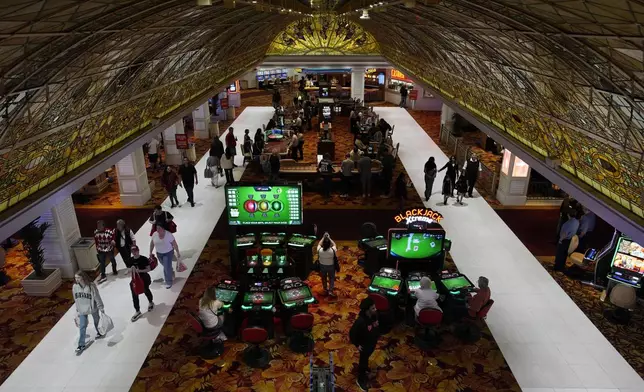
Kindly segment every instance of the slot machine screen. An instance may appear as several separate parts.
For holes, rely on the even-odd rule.
[[[644,273],[644,247],[641,245],[625,237],[620,237],[612,262],[612,267],[613,277],[627,284],[638,285]]]
[[[226,186],[226,203],[229,225],[301,225],[303,221],[302,206],[302,193],[301,184],[277,185],[234,185]]]
[[[437,255],[443,251],[444,234],[426,232],[392,232],[389,241],[390,256],[407,259],[426,259]]]

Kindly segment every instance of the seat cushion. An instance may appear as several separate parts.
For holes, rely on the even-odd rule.
[[[584,254],[577,252],[573,252],[569,257],[570,261],[575,264],[580,266],[584,265]]]

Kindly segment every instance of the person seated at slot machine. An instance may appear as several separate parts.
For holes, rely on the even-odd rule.
[[[478,313],[489,301],[491,297],[491,292],[489,288],[489,282],[488,278],[482,276],[478,278],[478,288],[473,289],[475,294],[467,299],[467,305],[469,316],[475,318]]]
[[[432,283],[430,277],[425,276],[420,279],[420,287],[416,289],[414,293],[417,299],[414,310],[417,317],[421,310],[425,308],[429,308],[437,310],[442,312],[441,308],[438,304],[439,294],[431,288]]]
[[[199,317],[205,329],[205,333],[213,332],[222,328],[224,321],[224,314],[218,314],[224,304],[216,298],[216,288],[212,286],[205,290],[205,291],[199,302]],[[226,340],[226,336],[221,331],[216,338],[220,340]]]

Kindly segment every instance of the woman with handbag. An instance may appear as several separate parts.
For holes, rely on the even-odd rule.
[[[170,289],[173,283],[174,273],[172,265],[173,255],[175,251],[178,259],[182,259],[174,236],[162,226],[158,226],[156,231],[152,236],[149,253],[151,258],[156,247],[156,255],[164,270],[164,278],[166,286],[166,289]]]
[[[159,226],[163,227],[163,228],[172,233],[176,232],[176,225],[173,221],[174,216],[170,213],[163,210],[161,205],[156,205],[153,212],[148,222],[152,223],[152,228],[150,234],[151,237],[156,231]]]
[[[177,174],[171,166],[166,166],[166,167],[161,177],[161,181],[162,185],[166,190],[170,198],[171,202],[171,208],[173,208],[180,205],[177,196],[177,188],[180,184],[179,178]]]
[[[320,273],[324,290],[326,295],[330,295],[332,297],[336,297],[334,290],[335,274],[337,269],[339,271],[339,265],[336,252],[338,251],[336,245],[331,239],[327,231],[323,237],[323,238],[318,244],[317,250]],[[327,280],[329,284],[327,285]]]
[[[100,317],[99,312],[103,312],[104,306],[97,287],[89,278],[86,273],[82,271],[78,271],[75,275],[75,281],[72,290],[77,312],[77,324],[79,328],[79,338],[78,345],[76,349],[76,354],[79,355],[85,350],[86,346],[85,337],[90,315],[91,313],[97,333],[96,340],[105,336],[99,332],[99,321]]]
[[[130,285],[135,313],[130,320],[133,322],[137,321],[142,315],[140,311],[139,294],[144,293],[149,302],[147,310],[149,312],[154,309],[153,296],[151,290],[150,292],[151,279],[148,273],[152,270],[150,260],[146,257],[141,255],[138,246],[134,245],[131,248],[132,260],[132,280]]]

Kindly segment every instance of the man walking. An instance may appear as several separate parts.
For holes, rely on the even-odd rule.
[[[102,283],[106,281],[106,262],[108,258],[112,266],[113,274],[117,276],[116,259],[115,261],[114,250],[115,242],[113,230],[105,228],[105,224],[103,220],[99,220],[97,223],[97,228],[94,233],[95,244],[96,244],[97,255],[101,270],[101,276],[98,283]]]
[[[360,305],[360,312],[350,331],[350,341],[358,348],[359,354],[359,360],[357,384],[362,391],[367,391],[369,387],[368,382],[368,375],[369,371],[368,362],[371,355],[375,350],[378,339],[380,335],[377,311],[374,301],[370,298],[365,298]]]
[[[193,190],[195,185],[198,184],[198,179],[197,172],[195,168],[192,164],[187,157],[183,157],[183,163],[179,170],[180,176],[182,180],[183,186],[186,192],[188,197],[188,201],[193,208],[195,206],[194,199],[194,195]]]
[[[408,90],[406,86],[404,85],[403,85],[400,90],[401,99],[400,102],[399,107],[403,108],[406,106],[406,102],[408,94]]]

